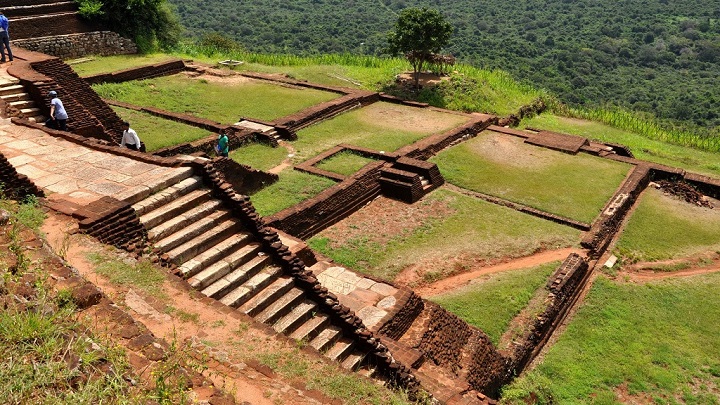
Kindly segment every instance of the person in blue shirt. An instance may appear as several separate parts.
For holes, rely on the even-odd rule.
[[[9,41],[9,22],[7,18],[3,14],[0,10],[0,53],[1,57],[0,59],[0,63],[6,63],[5,50],[6,47],[8,53],[9,61],[13,61],[13,57]]]
[[[51,98],[50,113],[50,118],[46,122],[46,126],[64,131],[68,130],[67,129],[67,122],[68,116],[63,104],[61,100],[59,99],[56,91],[50,91],[47,95]]]
[[[224,157],[228,157],[229,151],[229,140],[226,131],[221,131],[218,138],[218,143],[216,149],[218,155]]]

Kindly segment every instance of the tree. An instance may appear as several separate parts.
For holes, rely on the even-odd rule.
[[[416,87],[419,87],[419,74],[425,63],[429,61],[433,53],[438,53],[448,42],[452,33],[452,27],[437,10],[426,8],[406,8],[401,12],[395,25],[394,30],[388,33],[388,41],[391,53],[395,54],[400,53],[404,54],[413,67]]]

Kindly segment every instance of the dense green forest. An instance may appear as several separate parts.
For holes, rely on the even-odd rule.
[[[427,6],[440,10],[454,26],[454,33],[447,51],[463,61],[482,67],[507,70],[520,79],[549,90],[571,105],[615,105],[648,112],[662,118],[679,120],[707,127],[717,127],[720,121],[720,4],[715,0],[531,0],[527,1],[489,0],[478,2],[467,0],[296,0],[285,2],[265,0],[210,0],[199,2],[192,0],[169,0],[176,6],[183,25],[193,36],[215,31],[235,39],[250,51],[307,54],[344,52],[382,54],[386,48],[386,34],[404,7]]]

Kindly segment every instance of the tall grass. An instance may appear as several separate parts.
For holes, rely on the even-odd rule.
[[[717,130],[704,130],[700,129],[695,132],[679,128],[673,128],[663,124],[653,116],[612,106],[608,106],[593,108],[572,108],[560,103],[555,99],[549,97],[545,99],[551,110],[557,114],[573,118],[580,118],[600,122],[621,129],[639,134],[650,139],[712,152],[720,152],[720,135]]]

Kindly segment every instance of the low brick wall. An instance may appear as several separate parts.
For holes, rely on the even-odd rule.
[[[578,255],[573,253],[567,257],[550,278],[546,287],[548,291],[548,296],[545,302],[544,310],[538,315],[519,341],[512,353],[511,375],[519,374],[527,365],[539,348],[540,343],[544,341],[553,330],[556,321],[567,309],[578,292],[589,270],[588,262]]]
[[[378,333],[389,337],[394,340],[398,340],[405,334],[419,314],[424,310],[425,306],[424,300],[412,290],[407,290],[407,294],[402,297],[403,299],[396,302],[393,312],[386,315],[387,320],[383,319],[379,324],[383,324]]]
[[[618,230],[625,216],[633,205],[642,191],[646,188],[650,180],[650,167],[646,164],[642,164],[635,167],[632,172],[612,198],[598,218],[593,224],[589,232],[586,233],[581,242],[581,246],[589,250],[589,255],[592,259],[600,257]]]
[[[123,54],[137,54],[137,47],[132,40],[125,38],[114,32],[108,31],[96,31],[90,32],[35,38],[20,39],[14,40],[12,44],[28,50],[55,56],[62,59],[71,59],[83,57],[89,55],[109,56]]]
[[[28,177],[17,172],[13,165],[12,166],[1,152],[0,154],[0,184],[1,188],[0,193],[9,198],[20,201],[31,195],[42,197],[44,196],[44,192],[31,181]]]
[[[333,100],[313,106],[294,114],[275,120],[275,124],[284,127],[293,132],[316,123],[327,119],[353,108],[366,105],[371,104],[379,100],[379,97],[377,93],[366,91],[356,91]]]
[[[430,302],[425,303],[426,309],[432,310],[427,328],[418,345],[417,349],[424,353],[426,357],[430,359],[436,364],[444,367],[456,372],[460,367],[462,359],[462,352],[472,334],[472,329],[465,321],[434,303]]]
[[[324,191],[315,197],[307,200],[267,218],[267,225],[276,228],[302,239],[308,239],[319,232],[343,219],[380,194],[380,187],[378,181],[380,174],[380,170],[386,162],[375,162],[367,165],[361,170],[340,183]]]
[[[83,232],[94,237],[104,243],[133,252],[141,253],[147,239],[147,231],[140,221],[135,211],[130,204],[111,197],[106,196],[76,211],[73,215],[79,219],[79,229]]]
[[[463,125],[440,134],[432,135],[400,149],[396,151],[397,154],[421,160],[426,160],[433,156],[443,149],[464,139],[476,136],[478,133],[485,129],[496,121],[498,117],[478,114],[478,117]]]
[[[185,63],[181,60],[177,59],[150,65],[137,67],[109,73],[104,73],[83,77],[84,80],[90,84],[109,83],[120,83],[130,81],[170,75],[176,74],[182,72],[185,68]]]

